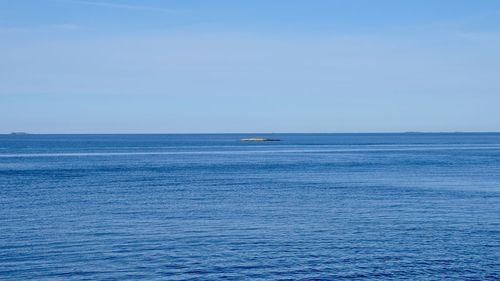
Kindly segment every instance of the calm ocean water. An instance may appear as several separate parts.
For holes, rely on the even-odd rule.
[[[280,138],[281,142],[243,143],[238,140],[248,135],[0,135],[0,280],[343,280],[500,280],[500,134],[277,134],[269,137]]]

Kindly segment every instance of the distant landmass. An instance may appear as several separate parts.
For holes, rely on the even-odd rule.
[[[266,141],[281,141],[278,139],[266,138],[258,137],[254,137],[252,138],[243,138],[239,140],[242,141],[253,141],[257,142]]]

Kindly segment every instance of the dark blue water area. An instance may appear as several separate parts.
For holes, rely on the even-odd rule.
[[[0,280],[420,280],[500,280],[500,133],[456,134],[272,134],[259,136],[278,138],[280,142],[241,142],[239,138],[256,136],[246,134],[192,135],[0,135]]]

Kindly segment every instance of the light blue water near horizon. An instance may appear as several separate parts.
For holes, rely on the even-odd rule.
[[[240,134],[168,135],[0,135],[0,280],[343,280],[499,280],[500,274],[500,133],[459,133],[455,134],[276,134],[259,136],[279,138],[280,142],[240,143],[239,138],[256,135]]]

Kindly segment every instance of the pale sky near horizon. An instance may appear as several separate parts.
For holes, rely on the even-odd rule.
[[[301,0],[210,0],[0,0],[0,133],[23,131],[35,133],[183,133],[234,132],[386,132],[409,131],[500,131],[500,1],[490,0]]]

